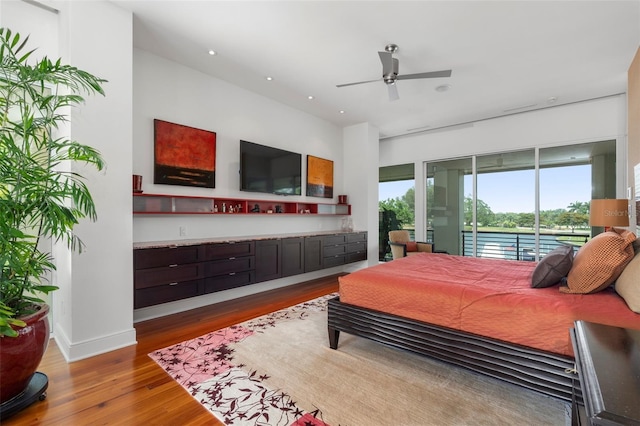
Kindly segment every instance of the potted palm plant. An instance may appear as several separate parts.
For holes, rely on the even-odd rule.
[[[68,109],[82,104],[84,94],[104,94],[101,86],[105,81],[77,68],[46,58],[35,59],[34,51],[27,48],[28,37],[24,38],[8,29],[0,27],[0,296],[0,403],[5,403],[20,394],[29,383],[40,362],[49,338],[48,307],[41,299],[42,295],[58,289],[48,282],[47,276],[55,267],[54,259],[44,246],[43,241],[66,242],[71,250],[81,251],[82,243],[72,230],[81,218],[96,219],[96,209],[89,190],[82,176],[70,169],[74,162],[88,164],[100,170],[105,166],[98,150],[58,134],[60,126],[68,120]]]

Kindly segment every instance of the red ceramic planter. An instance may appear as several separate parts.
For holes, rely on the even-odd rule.
[[[0,337],[0,404],[8,401],[22,393],[26,388],[40,363],[48,344],[50,331],[48,318],[49,306],[45,304],[40,306],[40,310],[34,314],[21,318],[27,325],[21,329],[17,329],[19,337]]]

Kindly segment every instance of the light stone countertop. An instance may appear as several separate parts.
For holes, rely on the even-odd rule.
[[[265,240],[287,238],[313,236],[332,235],[346,233],[352,233],[367,232],[359,230],[349,231],[334,230],[330,231],[320,231],[304,233],[290,233],[252,236],[228,237],[215,237],[196,239],[184,239],[163,241],[133,242],[133,249],[139,249],[186,246],[204,244],[238,242],[250,240]]]

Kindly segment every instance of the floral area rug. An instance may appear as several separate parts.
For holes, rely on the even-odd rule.
[[[298,407],[292,396],[282,389],[270,389],[265,382],[269,379],[268,373],[256,370],[241,363],[236,363],[234,357],[234,346],[257,333],[262,333],[285,321],[304,320],[313,312],[326,312],[327,301],[336,294],[325,296],[236,325],[150,353],[149,356],[155,361],[175,380],[179,383],[197,400],[226,425],[271,425],[294,426],[323,426],[322,414],[319,408]]]
[[[341,333],[338,351],[328,347],[326,302],[335,295],[328,295],[153,352],[149,355],[219,420],[227,425],[278,426],[360,426],[383,425],[405,426],[446,425],[553,425],[564,426],[570,424],[570,411],[567,403],[476,373],[345,333]]]

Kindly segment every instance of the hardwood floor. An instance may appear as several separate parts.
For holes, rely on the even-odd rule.
[[[27,425],[221,425],[218,421],[146,355],[155,350],[308,300],[338,291],[337,276],[331,276],[197,309],[135,324],[138,344],[87,359],[68,364],[57,347],[55,341],[51,341],[39,369],[49,377],[49,386],[46,399],[31,406],[3,422],[5,426]]]

